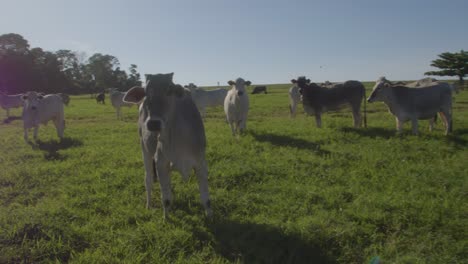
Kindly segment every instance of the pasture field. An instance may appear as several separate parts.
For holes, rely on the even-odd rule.
[[[420,136],[412,136],[407,122],[404,135],[395,136],[395,121],[382,103],[368,104],[368,129],[353,129],[350,111],[329,112],[323,116],[323,129],[316,128],[314,118],[304,116],[301,105],[296,119],[289,118],[287,90],[291,85],[268,85],[268,94],[250,95],[250,108],[246,134],[238,140],[232,137],[221,107],[208,109],[205,124],[209,173],[209,185],[214,215],[213,220],[206,220],[200,203],[197,181],[193,176],[185,183],[177,172],[172,174],[174,201],[169,222],[163,220],[159,184],[155,182],[151,210],[145,210],[144,171],[137,130],[137,107],[123,109],[124,121],[118,121],[107,97],[105,105],[99,105],[87,96],[73,96],[69,106],[65,108],[66,125],[64,142],[58,143],[53,124],[39,128],[39,142],[28,144],[23,140],[21,119],[0,126],[0,263],[232,263],[368,263],[376,255],[385,263],[468,263],[468,197],[468,90],[455,95],[454,114],[454,134],[444,137],[442,124],[439,120],[435,131],[429,134],[427,121],[420,121]],[[14,110],[13,115],[20,116],[21,110]],[[1,110],[0,119],[5,119],[5,112]],[[373,83],[365,83],[369,90]]]

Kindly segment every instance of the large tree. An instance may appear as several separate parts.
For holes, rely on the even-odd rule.
[[[464,82],[464,78],[468,73],[468,52],[463,50],[459,52],[452,53],[446,52],[438,55],[440,58],[432,61],[431,66],[441,69],[440,71],[430,71],[425,73],[425,75],[446,76],[458,76],[460,83]]]
[[[88,58],[85,53],[63,49],[54,52],[46,51],[39,47],[31,48],[27,40],[20,35],[13,33],[0,35],[0,93],[22,93],[31,90],[48,93],[64,92],[73,94],[92,93],[111,87],[122,89],[127,89],[133,86],[141,85],[140,78],[136,65],[133,63],[129,69],[129,74],[120,68],[119,60],[115,56],[97,53]]]

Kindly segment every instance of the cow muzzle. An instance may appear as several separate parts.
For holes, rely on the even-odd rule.
[[[241,96],[245,93],[243,91],[239,91],[237,92],[238,96]]]
[[[160,132],[162,130],[163,126],[163,122],[160,120],[148,120],[146,124],[148,130],[152,132]]]

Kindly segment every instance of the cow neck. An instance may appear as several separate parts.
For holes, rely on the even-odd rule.
[[[390,112],[395,115],[397,114],[397,110],[399,107],[396,101],[395,94],[394,96],[393,91],[391,91],[390,95],[385,97],[383,101],[387,106]]]

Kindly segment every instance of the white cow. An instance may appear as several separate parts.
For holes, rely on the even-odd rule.
[[[12,95],[10,95],[0,94],[0,106],[4,109],[6,110],[7,116],[8,117],[10,117],[9,113],[9,109],[12,108],[18,108],[23,106],[22,94]]]
[[[228,91],[224,89],[204,90],[192,85],[189,85],[185,88],[189,88],[192,98],[201,114],[203,118],[206,112],[205,107],[211,107],[222,106]]]
[[[53,94],[42,96],[35,92],[28,92],[21,97],[24,102],[23,111],[24,137],[25,141],[28,141],[28,130],[34,127],[34,140],[37,140],[37,136],[39,124],[47,124],[47,122],[52,120],[56,128],[57,134],[60,139],[63,139],[64,130],[65,128],[64,111],[64,107],[62,99],[59,95]]]
[[[296,116],[296,112],[297,106],[300,102],[301,100],[301,96],[299,91],[299,87],[296,85],[295,85],[290,88],[288,93],[289,97],[290,104],[289,105],[290,113],[290,117],[293,118]]]
[[[150,209],[152,187],[155,177],[159,179],[165,218],[167,218],[172,200],[170,172],[175,169],[182,175],[183,179],[187,180],[193,169],[198,179],[201,200],[208,216],[212,215],[208,189],[208,171],[205,156],[206,140],[204,126],[200,115],[192,99],[182,86],[173,84],[173,73],[163,74],[146,75],[147,81],[146,88],[136,87],[131,88],[124,97],[124,101],[136,104],[141,103],[139,109],[139,132],[146,175],[145,184],[146,184],[147,200],[146,207]]]
[[[115,88],[110,88],[109,90],[109,94],[112,106],[116,109],[116,111],[117,119],[121,119],[121,108],[122,106],[131,107],[132,105],[131,103],[127,103],[123,101],[124,95],[125,97],[126,92],[121,92],[119,91]]]
[[[239,78],[235,81],[228,81],[228,83],[231,87],[226,96],[224,102],[224,110],[226,115],[226,119],[230,126],[233,136],[242,132],[246,129],[247,118],[249,107],[249,100],[248,95],[246,90],[246,86],[248,86],[252,83],[249,81],[245,81],[241,78]]]

